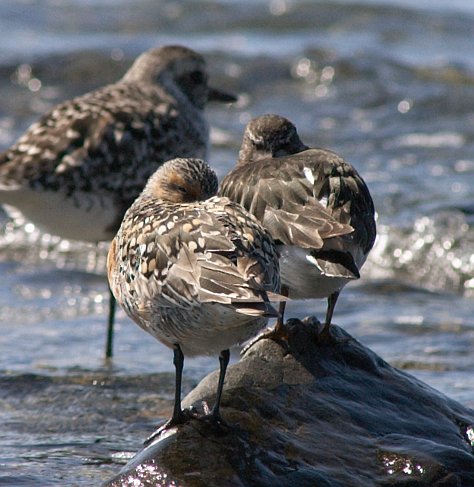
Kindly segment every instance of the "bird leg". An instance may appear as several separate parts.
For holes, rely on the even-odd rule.
[[[336,345],[346,343],[351,339],[343,339],[334,337],[331,333],[331,323],[333,314],[340,292],[336,291],[328,297],[328,303],[325,321],[323,328],[319,334],[317,339],[318,343],[325,345]]]
[[[181,407],[181,396],[182,374],[184,363],[184,356],[180,347],[179,344],[174,344],[174,353],[173,364],[174,364],[176,373],[175,378],[175,397],[172,417],[148,437],[144,442],[145,446],[149,445],[152,441],[158,437],[169,428],[177,425],[184,424],[191,417],[184,413]]]
[[[184,363],[184,356],[180,347],[177,343],[174,346],[174,352],[173,363],[175,367],[176,374],[175,375],[175,396],[173,412],[172,416],[169,422],[172,422],[168,426],[177,424],[181,424],[185,420],[185,416],[181,408],[181,396],[182,378],[182,374]]]
[[[109,302],[109,307],[108,322],[106,340],[105,355],[106,359],[112,358],[113,354],[113,340],[114,326],[116,306],[116,300],[109,286],[109,295],[110,293]]]
[[[267,338],[278,339],[287,339],[288,337],[287,331],[284,326],[284,314],[286,306],[286,301],[280,301],[279,306],[279,315],[273,331],[272,330],[273,335]],[[289,291],[288,287],[282,284],[281,289],[281,294],[286,297],[288,297]]]
[[[330,335],[330,327],[334,310],[340,293],[339,291],[335,291],[335,292],[328,296],[328,303],[326,315],[325,322],[324,326],[320,334],[329,337]]]
[[[216,399],[216,401],[211,413],[212,418],[217,422],[221,422],[222,420],[220,416],[220,404],[222,395],[225,376],[227,368],[230,358],[230,354],[229,349],[221,351],[219,357],[220,369]]]

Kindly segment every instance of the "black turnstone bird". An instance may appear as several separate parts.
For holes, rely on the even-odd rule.
[[[216,401],[210,416],[213,420],[220,420],[219,407],[226,369],[229,359],[229,347],[248,339],[265,326],[269,318],[278,315],[269,300],[279,301],[280,281],[278,255],[272,238],[253,215],[231,200],[215,196],[218,184],[214,171],[202,160],[177,158],[162,165],[149,180],[144,190],[125,214],[122,224],[111,245],[108,256],[108,274],[110,287],[116,299],[130,317],[142,328],[174,351],[174,362],[176,369],[176,393],[172,418],[150,438],[155,437],[165,428],[185,421],[187,415],[181,410],[181,379],[184,355],[219,354],[220,372]]]
[[[174,157],[206,157],[210,131],[203,112],[208,101],[215,100],[225,102],[235,101],[234,97],[209,86],[205,62],[202,56],[190,49],[180,46],[167,46],[149,50],[138,57],[131,67],[119,81],[58,105],[36,123],[11,147],[0,155],[0,203],[14,207],[42,230],[63,238],[94,242],[112,240],[126,210],[140,193],[151,174],[165,161]],[[114,304],[112,300],[110,311],[106,355],[111,357]]]
[[[222,181],[219,194],[238,202],[258,218],[276,241],[281,257],[280,263],[282,287],[281,292],[293,299],[328,298],[328,303],[322,337],[329,339],[332,316],[341,289],[349,282],[360,277],[359,271],[374,243],[376,235],[373,200],[365,183],[353,166],[335,153],[325,149],[307,147],[299,138],[296,128],[289,120],[277,115],[263,115],[252,120],[246,127],[237,165]],[[280,320],[275,330],[275,336],[285,336]]]

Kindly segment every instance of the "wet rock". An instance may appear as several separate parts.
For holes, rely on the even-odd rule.
[[[289,349],[271,340],[257,342],[240,361],[228,369],[222,404],[222,414],[227,424],[215,426],[206,420],[193,420],[187,424],[171,430],[135,456],[107,486],[166,486],[205,487],[220,486],[317,487],[424,486],[463,487],[474,486],[474,412],[453,401],[415,378],[392,367],[337,326],[332,327],[339,344],[327,344],[318,342],[320,325],[313,319],[289,321]],[[217,381],[217,371],[205,378],[183,401],[183,408],[192,406],[202,413],[212,407]]]

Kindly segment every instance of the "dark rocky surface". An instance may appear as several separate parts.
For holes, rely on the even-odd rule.
[[[248,350],[239,362],[230,367],[227,374],[222,405],[222,414],[226,424],[217,426],[205,420],[193,420],[177,429],[172,429],[135,456],[107,486],[209,486],[315,487],[426,486],[474,486],[474,412],[445,396],[418,380],[392,367],[337,326],[333,326],[333,334],[340,342],[336,344],[318,343],[319,326],[316,322],[289,320],[289,350],[270,340],[261,340]],[[183,401],[183,408],[192,406],[202,413],[212,406],[217,378],[216,372],[206,377]]]

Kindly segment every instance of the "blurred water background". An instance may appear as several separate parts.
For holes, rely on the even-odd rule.
[[[234,164],[245,124],[253,116],[272,111],[293,120],[307,145],[328,147],[353,163],[368,183],[377,207],[379,237],[359,282],[346,287],[336,309],[334,321],[387,360],[468,406],[474,407],[474,191],[474,3],[470,0],[358,0],[350,1],[258,0],[160,1],[152,0],[3,0],[0,4],[0,149],[8,148],[32,122],[58,102],[118,79],[138,54],[150,47],[179,42],[202,52],[208,61],[213,83],[242,95],[234,106],[211,106],[207,112],[212,128],[211,163],[222,177]],[[103,352],[108,296],[104,267],[107,245],[96,247],[41,234],[33,225],[14,224],[0,211],[0,486],[95,485],[113,475],[153,429],[155,422],[168,415],[173,389],[172,354],[119,313],[113,363],[104,364]],[[203,357],[185,361],[186,390],[217,365],[217,357]],[[325,315],[325,301],[290,303],[287,316]]]

